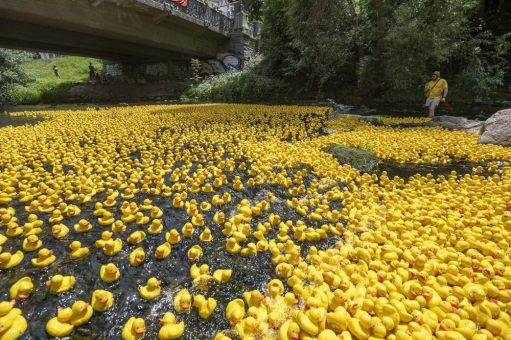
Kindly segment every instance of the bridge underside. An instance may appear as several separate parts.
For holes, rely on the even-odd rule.
[[[110,1],[92,0],[1,0],[0,5],[0,46],[12,48],[57,52],[61,53],[96,57],[129,62],[150,62],[164,60],[183,60],[191,57],[206,58],[215,58],[218,53],[225,52],[228,37],[223,33],[210,29],[198,20],[167,13],[159,2],[148,0],[122,0]]]

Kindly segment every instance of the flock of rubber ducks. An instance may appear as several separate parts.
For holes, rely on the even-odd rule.
[[[47,119],[35,125],[0,129],[0,271],[15,271],[25,263],[37,270],[57,266],[61,272],[42,284],[26,275],[10,285],[8,301],[0,302],[0,340],[16,339],[30,327],[16,301],[29,299],[33,290],[46,286],[50,295],[71,291],[79,278],[66,274],[66,267],[57,257],[54,247],[65,245],[64,258],[86,264],[91,253],[98,252],[104,260],[97,277],[109,286],[124,279],[119,266],[119,254],[128,248],[127,264],[138,268],[148,261],[165,261],[176,246],[189,239],[193,244],[185,249],[192,290],[182,289],[173,294],[170,310],[159,317],[158,339],[179,339],[185,332],[184,314],[195,312],[202,320],[220,312],[211,286],[229,283],[236,268],[209,268],[206,243],[218,242],[230,256],[255,257],[263,253],[270,253],[275,275],[262,291],[251,288],[225,306],[225,316],[233,329],[216,332],[215,340],[228,340],[233,331],[243,339],[469,339],[511,339],[511,148],[476,144],[476,135],[437,128],[399,129],[373,125],[350,118],[339,118],[328,123],[339,132],[323,135],[328,110],[320,107],[241,105],[171,105],[39,113]],[[363,173],[337,161],[321,150],[333,143],[370,148],[381,158],[404,162],[444,164],[458,158],[486,164],[474,166],[473,173],[461,176],[454,172],[447,176],[415,175],[408,179]],[[103,313],[114,307],[118,296],[109,288],[92,290],[89,301],[79,300],[62,308],[45,324],[48,336],[66,337],[96,314]],[[155,321],[135,314],[124,321],[120,336],[126,340],[147,338],[146,323]],[[137,290],[141,299],[152,302],[167,293],[160,277],[146,277]],[[166,226],[163,217],[179,211],[186,219],[182,225]],[[92,245],[84,245],[82,237],[102,230]],[[144,247],[145,239],[160,240],[153,252]],[[251,197],[251,192],[262,188],[264,196]],[[292,213],[284,218],[275,212],[283,209]],[[168,203],[165,208],[155,202],[163,199]],[[387,123],[403,123],[407,120],[391,120]],[[237,192],[246,198],[234,199]]]

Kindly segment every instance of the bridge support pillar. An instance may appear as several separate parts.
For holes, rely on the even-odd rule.
[[[242,66],[253,56],[258,52],[258,48],[256,39],[260,25],[260,23],[256,21],[249,21],[247,15],[243,11],[241,3],[240,2],[235,5],[235,13],[234,23],[232,28],[229,42],[227,46],[228,52],[236,56],[241,60]]]

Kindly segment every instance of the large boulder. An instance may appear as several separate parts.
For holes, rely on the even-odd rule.
[[[444,127],[451,130],[463,130],[469,132],[479,132],[483,124],[483,121],[471,120],[463,117],[449,116],[435,116],[429,122],[424,125],[429,126],[439,126]]]
[[[380,160],[372,151],[364,149],[336,144],[333,144],[323,150],[333,156],[337,159],[339,163],[344,164],[348,164],[358,170],[362,172],[371,172],[377,170],[381,162]]]
[[[511,109],[506,109],[497,112],[485,121],[482,128],[480,137],[478,142],[482,144],[496,144],[506,146],[511,146]]]

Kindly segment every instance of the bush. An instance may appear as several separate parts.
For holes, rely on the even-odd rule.
[[[186,101],[218,101],[241,102],[249,102],[268,101],[281,99],[284,91],[285,86],[283,82],[265,75],[261,74],[258,67],[260,59],[256,58],[251,62],[242,70],[238,72],[228,73],[212,76],[197,85],[191,85],[187,91],[182,95],[181,100]]]

